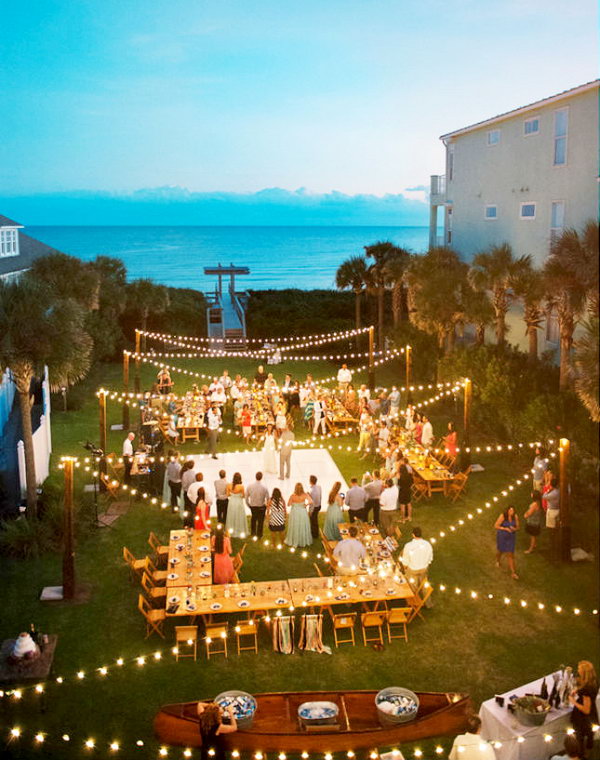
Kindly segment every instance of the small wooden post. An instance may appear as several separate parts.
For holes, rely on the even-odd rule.
[[[140,332],[136,327],[135,334],[135,362],[134,385],[134,389],[136,394],[140,394],[140,363],[139,359],[140,349]]]
[[[561,541],[561,559],[565,562],[571,562],[571,534],[570,511],[570,487],[569,470],[570,448],[570,440],[565,438],[561,438],[559,450],[559,484],[560,498],[559,505],[560,509]]]
[[[63,599],[73,599],[75,595],[75,575],[74,552],[73,519],[73,468],[74,464],[72,458],[66,458],[64,461],[64,499],[63,522],[63,531],[64,547],[62,568],[63,584]]]
[[[106,403],[106,394],[107,392],[102,389],[98,393],[99,403],[99,448],[101,449],[102,453],[98,467],[100,473],[106,476],[107,468],[106,460],[107,448],[107,426]],[[104,484],[101,478],[100,485],[102,491],[104,488]]]
[[[369,334],[369,348],[368,373],[369,389],[374,392],[375,386],[375,381],[374,360],[373,356],[374,350],[374,326],[370,326],[368,336]]]
[[[463,438],[461,446],[461,469],[464,470],[471,464],[471,454],[465,450],[470,447],[470,421],[472,401],[472,381],[467,377],[464,382]]]
[[[127,395],[129,391],[129,352],[125,350],[123,353],[123,389],[126,396],[123,401],[122,418],[123,430],[127,431],[130,425],[129,406],[127,402]]]

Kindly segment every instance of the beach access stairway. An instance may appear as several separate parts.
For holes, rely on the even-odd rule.
[[[230,291],[221,294],[217,291],[208,295],[209,302],[207,326],[208,330],[208,337],[213,339],[213,348],[219,347],[231,349],[237,348],[242,349],[246,347],[246,331],[244,306],[239,297],[241,295]]]

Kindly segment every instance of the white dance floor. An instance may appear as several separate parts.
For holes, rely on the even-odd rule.
[[[216,461],[207,455],[189,455],[184,458],[195,462],[195,472],[202,472],[204,485],[207,493],[212,500],[211,515],[216,515],[214,481],[218,479],[220,470],[225,469],[227,482],[231,482],[234,472],[240,472],[244,486],[254,482],[257,471],[263,472],[263,482],[271,494],[274,487],[279,487],[286,502],[298,481],[308,492],[310,475],[315,475],[322,490],[322,508],[326,508],[328,494],[334,482],[341,481],[343,494],[348,490],[348,486],[328,450],[322,449],[307,449],[295,448],[292,453],[291,462],[291,478],[279,481],[279,474],[265,473],[264,468],[264,457],[262,451],[253,451],[230,453],[220,453]],[[170,504],[170,493],[165,474],[163,500]],[[279,456],[276,463],[279,465]],[[249,515],[250,510],[246,508]]]

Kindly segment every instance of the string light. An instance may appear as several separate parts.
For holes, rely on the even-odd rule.
[[[265,338],[245,338],[246,343],[277,343],[294,344],[298,342],[335,340],[339,340],[352,337],[369,332],[372,326],[365,326],[365,327],[327,333],[316,334],[305,336],[289,336]],[[187,336],[176,335],[146,331],[136,329],[136,333],[142,336],[164,342],[180,341],[180,342],[193,344],[204,343],[222,343],[222,338]]]

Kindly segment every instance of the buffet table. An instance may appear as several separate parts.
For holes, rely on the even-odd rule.
[[[481,738],[491,742],[498,741],[503,744],[495,750],[497,760],[543,760],[561,751],[565,732],[570,725],[571,707],[559,709],[552,708],[542,726],[530,727],[522,725],[506,707],[512,695],[521,696],[540,693],[543,677],[535,681],[511,690],[501,695],[506,700],[503,708],[492,698],[482,703],[479,714],[482,721]],[[548,689],[551,690],[553,683],[553,673],[545,676]],[[546,734],[552,735],[553,741],[548,743],[543,739]],[[597,700],[600,708],[600,694]],[[525,741],[519,742],[521,736]]]

